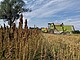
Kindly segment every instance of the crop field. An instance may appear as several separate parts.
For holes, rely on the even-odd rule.
[[[0,28],[0,59],[3,60],[80,60],[80,35],[59,35],[49,34],[45,33],[45,34],[40,32],[40,31],[36,29],[32,30],[28,30],[27,34],[26,32],[25,34],[26,31],[24,29],[22,34],[22,31],[23,30],[18,29],[12,34],[10,31],[10,29],[2,30]],[[30,34],[27,36],[28,32]],[[12,28],[11,30],[13,30]],[[19,33],[20,31],[21,33]],[[11,34],[11,38],[10,36]]]
[[[53,57],[53,60],[80,60],[80,35],[75,34],[77,35],[72,34],[74,35],[58,35],[48,34],[44,34],[45,37],[48,44],[47,45],[50,50]]]
[[[20,27],[16,28],[16,24],[14,24],[11,28],[7,26],[6,28],[5,26],[0,28],[0,60],[80,60],[80,35],[76,34],[64,35],[58,35],[43,33],[38,29],[37,28],[33,29],[28,29],[27,23],[26,22],[28,21],[25,21],[25,26],[23,30],[22,25],[23,25],[22,21],[19,22],[19,26]]]

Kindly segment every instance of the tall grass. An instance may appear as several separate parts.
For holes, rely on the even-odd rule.
[[[50,51],[52,56],[53,56],[54,59],[52,60],[80,60],[80,35],[55,35],[47,34],[43,34],[47,37],[45,37],[47,41],[47,44],[49,45],[47,45]]]
[[[14,23],[12,27],[10,29],[7,25],[7,28],[4,23],[4,27],[1,26],[0,31],[0,60],[44,60],[42,59],[46,60],[47,53],[46,48],[45,39],[42,34],[40,30],[36,29],[31,30],[33,29],[28,29],[27,22],[28,21],[25,21],[25,25],[24,29],[22,28],[23,24],[23,17],[21,14],[20,23],[19,21],[19,26],[20,27],[16,28],[16,24]]]
[[[13,24],[13,27],[9,28],[10,27],[5,27],[5,26],[0,28],[0,60],[80,60],[80,35],[59,35],[43,34],[40,30],[36,29],[28,29],[27,22],[28,21],[25,21],[25,25],[24,29],[22,28],[23,22],[22,16],[21,16],[19,24],[19,26],[20,27],[16,28],[16,24]]]

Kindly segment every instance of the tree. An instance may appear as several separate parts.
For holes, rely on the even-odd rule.
[[[11,27],[14,21],[18,19],[20,14],[20,13],[25,12],[29,12],[27,11],[32,12],[30,11],[32,10],[23,8],[25,4],[26,3],[22,0],[5,0],[1,2],[0,5],[0,19],[3,19],[4,21],[8,21],[8,23],[10,26]]]

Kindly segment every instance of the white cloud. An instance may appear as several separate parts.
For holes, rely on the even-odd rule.
[[[42,18],[46,17],[44,18],[48,17],[52,17],[56,16],[61,18],[62,16],[63,20],[57,20],[59,19],[55,20],[56,24],[57,22],[62,23],[63,22],[65,24],[73,25],[77,28],[75,29],[80,29],[79,27],[80,25],[80,20],[79,22],[80,18],[80,6],[79,8],[80,4],[80,2],[79,4],[80,0],[25,0],[26,4],[26,8],[31,8],[32,10],[32,12],[29,12],[23,13],[24,17],[24,22],[26,18],[27,20],[28,18],[28,21],[32,19],[30,18],[36,18],[34,17],[38,18]],[[77,14],[75,16],[73,15],[69,15],[71,14],[74,13],[79,13]],[[63,13],[63,15],[60,14],[59,16],[59,13]],[[65,14],[65,18],[64,16]]]
[[[4,0],[0,0],[0,2],[2,1]]]
[[[63,19],[64,20],[58,20],[54,21],[55,23],[59,22],[60,24],[63,23],[65,24],[63,25],[73,25],[74,26],[76,30],[80,30],[80,15],[76,16],[75,16]],[[75,17],[75,18],[74,19],[74,17]]]
[[[31,17],[40,17],[41,18],[41,17],[49,17],[49,16],[55,15],[55,13],[61,12],[60,11],[63,11],[64,9],[68,9],[70,6],[73,6],[75,2],[72,3],[72,1],[71,0],[70,1],[67,1],[67,0],[51,0],[46,3],[46,4],[41,5],[41,7],[38,6],[36,6],[36,4],[33,5],[33,8],[35,8],[35,7],[39,7],[39,8],[32,11],[31,13],[27,13],[27,15],[25,14],[26,16],[31,18]],[[40,1],[39,2],[40,2]],[[35,6],[34,6],[35,5]]]

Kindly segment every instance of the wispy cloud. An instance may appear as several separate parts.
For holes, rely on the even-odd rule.
[[[58,20],[54,21],[55,23],[59,22],[60,24],[63,23],[66,25],[74,25],[74,26],[76,30],[80,29],[80,15],[76,15],[78,16],[73,16],[66,18],[65,18],[62,20]]]
[[[47,26],[48,21],[49,22],[62,23],[62,22],[67,25],[74,25],[76,29],[79,29],[80,30],[79,26],[80,28],[80,20],[79,22],[80,18],[80,6],[79,8],[80,4],[80,0],[24,0],[26,4],[25,8],[29,8],[32,9],[32,12],[25,12],[23,13],[24,17],[24,22],[26,18],[27,20],[28,18],[28,25],[31,26],[35,24],[39,26]],[[18,20],[17,22],[19,22]]]
[[[48,2],[45,4],[41,4],[43,5],[39,6],[35,4],[34,3],[35,6],[32,5],[34,9],[36,6],[38,9],[33,10],[31,13],[27,13],[27,15],[25,16],[32,17],[48,17],[54,15],[56,14],[54,13],[57,13],[64,10],[64,9],[68,9],[75,5],[75,2],[72,2],[72,0],[66,1],[68,0],[48,0],[50,1],[47,0]],[[37,1],[40,2],[40,1],[41,0]],[[45,0],[43,1],[44,3],[45,1]],[[38,8],[38,7],[39,7],[40,8]]]
[[[32,2],[29,3],[29,6],[28,5],[28,4],[27,4],[26,8],[27,6],[29,7],[30,7],[33,11],[30,13],[24,13],[24,16],[31,19],[32,22],[33,22],[32,19],[35,21],[34,17],[35,18],[37,18],[40,23],[42,20],[47,20],[45,22],[49,23],[48,22],[50,21],[47,19],[51,18],[52,20],[53,21],[49,20],[52,22],[52,21],[55,22],[56,20],[57,23],[64,22],[66,24],[67,23],[71,25],[75,25],[76,29],[78,29],[76,28],[80,26],[79,21],[80,23],[79,19],[80,21],[80,6],[79,8],[80,2],[79,4],[80,0],[33,0],[33,4]],[[42,19],[40,22],[41,17]],[[43,21],[42,24],[44,24]],[[36,24],[36,23],[32,23],[34,24]]]

